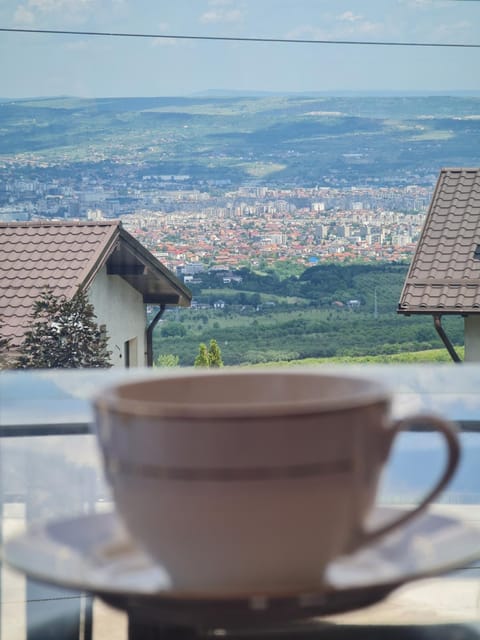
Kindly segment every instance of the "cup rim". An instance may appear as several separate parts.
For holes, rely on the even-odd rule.
[[[105,389],[93,399],[93,406],[98,413],[108,413],[142,417],[199,420],[207,419],[211,420],[278,417],[301,415],[323,414],[341,410],[348,410],[381,404],[389,404],[391,395],[383,384],[379,381],[357,376],[308,371],[260,370],[240,370],[232,368],[232,370],[219,370],[178,372],[143,378],[132,381],[118,383]],[[121,397],[120,391],[147,383],[177,380],[192,380],[200,377],[213,379],[219,376],[226,376],[242,378],[259,376],[298,377],[318,378],[322,380],[338,380],[352,384],[352,392],[346,397],[342,395],[295,401],[269,401],[244,404],[240,402],[222,403],[186,403],[181,401],[143,400]]]

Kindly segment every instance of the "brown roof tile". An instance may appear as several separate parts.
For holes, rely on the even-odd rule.
[[[56,295],[73,296],[80,287],[88,287],[101,267],[106,263],[142,293],[146,302],[156,302],[169,301],[173,304],[189,304],[191,297],[189,290],[185,287],[139,243],[121,227],[120,220],[88,222],[69,221],[65,222],[47,221],[12,223],[0,223],[0,324],[3,335],[13,338],[13,344],[19,344],[28,325],[34,302],[45,288],[51,288]],[[148,267],[143,274],[130,267],[139,263]]]
[[[0,223],[0,318],[2,325],[2,333],[13,338],[14,342],[18,342],[23,335],[32,311],[33,302],[45,288],[50,287],[56,295],[72,296],[84,282],[84,275],[98,251],[99,245],[105,245],[117,230],[118,221],[111,221],[90,223],[41,221],[22,223]]]
[[[72,296],[83,282],[85,272],[98,250],[99,244],[106,244],[118,228],[118,222],[109,221],[92,223],[38,221],[40,222],[10,223],[0,224],[0,321],[2,325],[2,334],[11,337],[16,343],[22,337],[32,311],[33,302],[46,287],[51,288],[56,295]]]
[[[480,244],[480,168],[461,169],[443,169],[440,174],[420,238],[403,289],[398,307],[398,313],[454,313],[458,314],[473,313],[480,313],[480,259],[474,255],[476,249]]]

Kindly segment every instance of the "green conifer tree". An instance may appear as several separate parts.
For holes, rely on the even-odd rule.
[[[71,299],[55,296],[50,289],[46,289],[35,302],[33,306],[31,328],[26,334],[20,349],[20,355],[16,363],[16,368],[63,368],[110,367],[110,353],[107,348],[108,339],[95,322],[94,308],[88,301],[86,293],[81,290]]]
[[[199,346],[199,351],[195,359],[194,364],[195,367],[209,367],[210,365],[209,356],[206,344],[202,343]]]
[[[223,367],[224,365],[222,358],[221,353],[220,347],[215,339],[211,339],[208,351],[209,366],[213,368]]]

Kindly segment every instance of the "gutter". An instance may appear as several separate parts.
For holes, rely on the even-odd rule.
[[[159,310],[155,316],[152,320],[147,329],[146,335],[147,347],[147,367],[153,367],[153,332],[156,326],[163,315],[166,308],[166,304],[161,304]]]
[[[435,314],[433,316],[435,329],[442,340],[453,361],[457,363],[461,363],[462,361],[451,342],[446,333],[441,323],[441,315]]]

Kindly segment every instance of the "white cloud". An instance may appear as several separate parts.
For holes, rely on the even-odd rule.
[[[39,9],[38,10],[44,12],[73,11],[78,12],[87,9],[94,4],[94,0],[28,0],[28,6],[33,10]]]
[[[18,6],[14,13],[13,20],[18,24],[25,24],[42,23],[42,21],[50,21],[59,19],[63,22],[70,21],[81,22],[94,15],[96,10],[100,8],[104,9],[107,2],[100,4],[101,0],[24,0],[24,2]],[[123,0],[109,0],[108,4],[111,9],[114,10],[121,6]]]
[[[340,38],[343,37],[353,37],[356,35],[361,35],[377,33],[383,29],[383,25],[380,23],[370,21],[363,16],[350,11],[346,11],[341,14],[334,17],[331,31],[332,37]]]
[[[27,26],[32,26],[35,22],[35,17],[33,12],[23,5],[19,5],[15,11],[14,16],[14,23],[18,25]]]
[[[415,9],[425,9],[429,11],[432,9],[436,10],[438,9],[447,7],[448,8],[452,6],[452,3],[447,0],[398,0],[399,4]]]
[[[408,6],[415,7],[420,7],[427,6],[432,4],[432,0],[400,0],[400,4],[404,4]]]
[[[351,22],[355,22],[359,21],[363,19],[362,16],[355,14],[351,11],[347,11],[338,16],[338,20],[342,21]]]
[[[470,29],[472,25],[466,21],[459,21],[455,23],[440,24],[435,27],[434,31],[437,37],[442,38],[448,37],[453,35],[458,36],[467,33]]]
[[[228,8],[224,9],[220,8],[218,9],[212,9],[205,12],[200,16],[200,22],[204,24],[221,23],[237,23],[242,21],[244,14],[240,9]]]
[[[331,32],[327,30],[321,28],[313,27],[309,25],[299,25],[287,33],[286,37],[290,39],[297,39],[320,40],[329,39],[331,36]]]
[[[380,23],[372,22],[350,12],[346,12],[336,17],[331,21],[325,21],[328,23],[323,27],[317,27],[309,25],[301,25],[296,27],[287,34],[287,38],[298,39],[325,40],[348,39],[353,39],[357,37],[365,37],[378,35],[384,31],[384,25]]]
[[[380,23],[376,23],[368,21],[364,21],[357,25],[353,31],[357,33],[364,34],[378,34],[384,29],[384,25]]]

